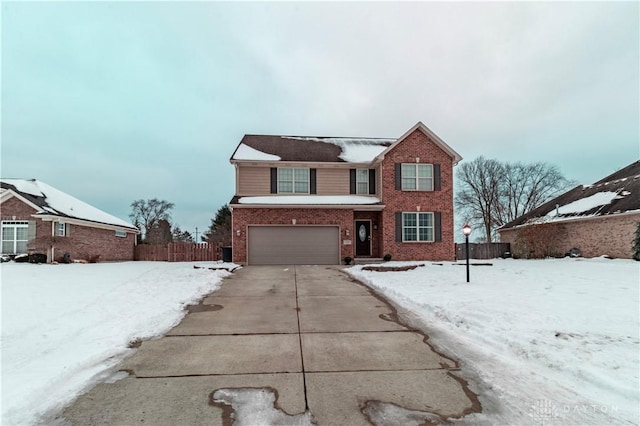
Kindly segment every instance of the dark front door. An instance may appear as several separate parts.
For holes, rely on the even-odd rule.
[[[361,256],[371,256],[371,221],[368,220],[364,221],[355,221],[355,228],[356,250],[356,257]]]

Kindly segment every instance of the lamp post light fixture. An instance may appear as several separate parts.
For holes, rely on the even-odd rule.
[[[463,229],[463,233],[465,236],[465,241],[466,261],[466,282],[468,283],[470,282],[469,265],[469,236],[472,230],[471,226],[467,224],[468,225],[464,225]]]

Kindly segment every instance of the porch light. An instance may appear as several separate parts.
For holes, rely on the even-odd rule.
[[[239,228],[236,232],[236,235],[239,236],[241,235],[241,231]]]

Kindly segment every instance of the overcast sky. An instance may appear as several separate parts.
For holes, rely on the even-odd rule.
[[[544,161],[557,165],[568,178],[589,184],[639,158],[639,3],[441,3],[333,3],[89,2],[2,3],[2,56],[1,177],[36,178],[126,220],[133,200],[158,197],[175,203],[173,222],[192,232],[206,229],[217,209],[232,198],[234,190],[234,171],[228,160],[244,133],[331,136],[398,137],[420,120],[469,161],[480,155],[506,161]]]

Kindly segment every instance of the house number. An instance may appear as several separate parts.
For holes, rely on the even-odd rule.
[[[366,229],[364,225],[361,225],[358,232],[359,236],[361,242],[364,242],[366,238]]]

